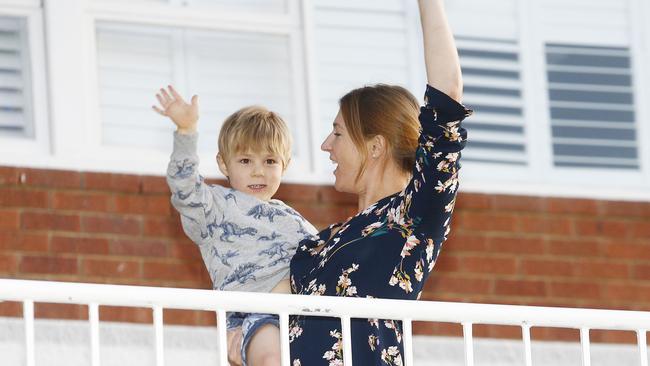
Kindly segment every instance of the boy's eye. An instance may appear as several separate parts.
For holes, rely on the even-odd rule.
[[[272,165],[277,163],[278,162],[274,159],[267,159],[266,162],[267,164]]]
[[[242,164],[246,164],[250,163],[250,159],[244,158],[242,160],[241,158],[239,162]]]

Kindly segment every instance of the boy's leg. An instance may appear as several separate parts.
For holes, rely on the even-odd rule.
[[[247,366],[280,366],[281,362],[280,341],[280,332],[278,327],[273,324],[265,324],[260,326],[252,337],[247,346],[246,353]]]

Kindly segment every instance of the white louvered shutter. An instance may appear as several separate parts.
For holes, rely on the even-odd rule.
[[[412,68],[419,67],[421,60],[412,60],[409,54],[409,19],[405,1],[384,1],[380,2],[358,1],[353,2],[345,1],[314,0],[314,47],[316,63],[320,118],[314,129],[320,140],[325,138],[332,128],[332,123],[338,110],[338,100],[350,90],[374,83],[382,83],[395,84],[409,87]],[[326,154],[317,154],[324,166],[328,166]],[[420,97],[425,85],[423,85],[416,91]]]
[[[551,0],[540,5],[545,43],[546,68],[551,126],[553,165],[557,167],[638,170],[640,166],[631,51],[630,52],[631,36],[629,32],[629,0],[602,0],[594,1],[578,0],[570,2]],[[549,18],[550,13],[557,15]]]
[[[488,2],[476,0],[463,0],[447,4],[448,10],[456,38],[463,73],[464,89],[463,102],[474,110],[474,115],[463,123],[470,132],[469,141],[462,158],[468,162],[502,164],[521,166],[529,165],[528,148],[525,143],[527,130],[524,107],[523,94],[522,65],[520,51],[517,5],[515,0]]]
[[[157,149],[165,152],[171,150],[171,133],[175,128],[172,122],[163,119],[151,111],[151,105],[155,103],[154,94],[159,87],[172,83],[189,100],[192,93],[200,96],[200,114],[199,131],[201,135],[199,153],[212,154],[216,153],[218,132],[224,119],[230,114],[244,106],[255,104],[263,105],[279,113],[288,123],[296,139],[300,137],[294,134],[301,129],[291,125],[299,123],[292,102],[293,96],[289,36],[227,31],[201,31],[176,28],[130,27],[112,24],[103,24],[98,27],[98,55],[103,144]],[[295,144],[294,155],[299,153]]]
[[[31,91],[30,58],[28,50],[26,19],[22,18],[2,16],[0,20],[0,134],[34,138],[34,128]]]

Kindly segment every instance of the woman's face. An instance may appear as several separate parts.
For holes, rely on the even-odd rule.
[[[335,189],[340,192],[355,193],[359,193],[358,187],[360,182],[356,182],[356,178],[361,166],[361,157],[346,128],[345,122],[339,109],[339,111],[333,123],[333,129],[321,145],[322,150],[329,153],[330,160],[337,166],[333,173],[335,177]]]

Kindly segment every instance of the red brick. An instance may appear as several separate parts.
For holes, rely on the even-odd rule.
[[[176,217],[145,217],[143,220],[143,233],[145,236],[158,237],[163,237],[176,238],[185,237],[180,220]]]
[[[170,197],[166,195],[120,195],[115,197],[115,212],[129,214],[161,215],[165,216],[169,216],[171,212],[171,208]]]
[[[454,323],[426,322],[425,322],[417,321],[413,323],[413,335],[428,335],[447,336],[462,337],[462,325]]]
[[[470,233],[460,233],[456,232],[453,232],[448,240],[444,245],[445,251],[462,252],[485,252],[487,249],[487,245],[488,237],[478,234],[475,235]]]
[[[551,213],[558,214],[571,214],[594,215],[598,214],[599,206],[600,201],[585,199],[552,198],[547,198],[546,210]]]
[[[303,184],[281,184],[274,198],[288,202],[303,202],[314,203],[318,202],[319,198],[319,192],[320,188],[319,186]]]
[[[460,266],[460,262],[458,257],[444,254],[444,250],[443,252],[437,260],[435,264],[435,270],[443,272],[455,272],[459,271]]]
[[[18,302],[6,301],[2,301],[4,302],[0,302],[0,317],[22,317],[22,303]]]
[[[601,290],[599,285],[595,283],[589,283],[583,282],[579,283],[573,282],[553,282],[549,284],[550,294],[553,297],[567,297],[575,300],[580,299],[598,299],[602,298]]]
[[[103,259],[99,260],[87,259],[83,259],[83,274],[86,276],[115,277],[138,278],[140,277],[140,263],[136,261],[119,260],[109,260]]]
[[[179,309],[164,309],[164,324],[181,325],[200,325],[199,315],[199,311]]]
[[[497,339],[520,339],[522,336],[522,331],[521,327],[517,326],[501,326],[497,325],[475,324],[473,327],[473,334],[475,337],[479,337]]]
[[[558,277],[570,277],[574,271],[574,263],[558,260],[527,259],[522,261],[520,270],[522,274],[530,276]]]
[[[202,277],[203,266],[201,262],[195,261],[190,262],[145,262],[143,265],[143,278],[172,281],[199,281]]]
[[[141,188],[141,181],[140,176],[123,174],[97,173],[92,173],[86,172],[83,177],[85,189],[121,192],[140,192]]]
[[[631,331],[622,331],[600,330],[590,330],[590,340],[595,343],[623,344],[636,344],[637,340],[635,332]]]
[[[153,321],[153,313],[152,309],[144,308],[125,307],[105,306],[101,306],[99,314],[100,321],[126,322],[151,324]]]
[[[109,233],[125,235],[140,235],[142,231],[142,223],[140,219],[120,216],[86,216],[82,218],[82,229],[84,232],[95,233]]]
[[[21,216],[21,228],[31,230],[50,230],[73,231],[78,231],[80,228],[80,219],[78,215],[74,214],[63,214],[47,212],[29,212],[23,212]]]
[[[633,237],[638,238],[646,238],[650,239],[650,222],[637,222],[632,224],[632,229],[631,227],[632,235]]]
[[[140,238],[134,239],[120,239],[112,239],[109,245],[110,251],[109,249],[110,254],[115,255],[135,256],[152,257],[163,257],[168,255],[168,245],[166,241],[161,240]]]
[[[601,245],[595,240],[582,240],[577,238],[575,239],[559,239],[549,240],[548,245],[548,250],[549,254],[565,256],[590,257],[600,256],[602,253]]]
[[[486,210],[492,208],[492,201],[489,195],[482,194],[466,193],[463,192],[458,195],[455,207],[458,210],[473,209],[477,209]]]
[[[20,232],[14,234],[14,244],[13,249],[17,251],[26,252],[39,252],[44,253],[48,251],[49,244],[48,246],[49,239],[47,234],[39,233]]]
[[[650,265],[646,264],[638,264],[640,265],[635,265],[633,270],[634,272],[634,276],[632,276],[636,279],[643,280],[650,280]]]
[[[171,193],[164,176],[142,176],[141,179],[142,188],[141,192],[147,194],[154,193],[159,193],[164,194],[169,197]]]
[[[426,283],[423,291],[437,293],[471,294],[481,294],[486,295],[491,293],[492,289],[492,281],[484,278],[474,278],[462,277],[434,272]]]
[[[14,167],[0,166],[0,185],[14,185],[18,184],[19,180],[19,170]]]
[[[608,257],[629,259],[636,260],[650,260],[650,242],[646,243],[639,244],[633,243],[622,243],[615,241],[610,242],[612,243],[607,243],[605,247],[605,255]]]
[[[18,260],[15,255],[0,253],[0,274],[7,275],[11,275],[16,274],[18,267]]]
[[[40,256],[23,256],[20,262],[19,268],[20,272],[25,273],[54,274],[78,274],[78,269],[77,260],[73,258],[50,257]]]
[[[515,212],[519,211],[528,212],[540,212],[544,210],[545,206],[545,199],[537,197],[518,196],[506,195],[493,195],[494,204],[494,208],[499,211]]]
[[[542,239],[537,237],[532,238],[520,237],[490,237],[487,239],[488,243],[488,250],[493,253],[531,254],[542,254],[544,251],[544,243]]]
[[[609,217],[621,217],[625,218],[636,217],[650,217],[650,203],[646,202],[634,202],[612,201],[604,201],[601,203],[603,210],[603,214]]]
[[[520,216],[520,230],[525,233],[533,233],[559,235],[572,235],[573,233],[572,221],[568,218],[556,217],[534,216]]]
[[[622,238],[627,236],[627,235],[630,230],[630,224],[625,221],[619,221],[600,219],[594,220],[577,220],[575,223],[576,233],[581,236],[601,236]]]
[[[610,260],[603,260],[601,261],[589,261],[587,262],[583,261],[575,264],[575,275],[578,277],[585,277],[593,280],[604,279],[626,279],[630,277],[630,269],[628,265],[623,263],[614,263]]]
[[[22,184],[30,186],[39,186],[55,188],[70,188],[72,189],[81,187],[81,173],[72,171],[60,170],[36,169],[23,169],[24,178],[21,177]]]
[[[40,190],[28,189],[0,188],[0,207],[18,207],[41,208],[48,208],[48,192]]]
[[[580,338],[579,334],[579,330],[575,329],[559,328],[533,327],[531,329],[531,337],[536,340],[556,341],[573,342],[578,342]]]
[[[0,212],[0,229],[19,229],[19,213],[17,210],[1,209]]]
[[[650,302],[650,285],[644,284],[605,284],[604,287],[603,294],[604,298],[608,298],[620,302],[641,302],[646,303]]]
[[[455,215],[456,225],[464,231],[470,231],[474,230],[479,231],[492,231],[515,232],[517,225],[517,216],[513,214],[493,213],[465,212],[460,212],[459,214]]]
[[[77,320],[83,320],[88,319],[88,315],[87,307],[83,305],[47,303],[36,303],[34,307],[34,314],[36,318],[56,319]]]
[[[202,259],[201,253],[197,245],[193,243],[176,242],[170,245],[170,254],[175,258],[183,259],[200,260]]]
[[[86,211],[94,211],[105,212],[109,209],[110,196],[102,194],[79,192],[54,192],[52,196],[52,202],[53,208],[63,210]]]
[[[353,194],[348,193],[344,193],[336,191],[333,186],[320,186],[318,190],[318,202],[326,204],[339,204],[358,205],[358,196]]]
[[[88,254],[108,254],[108,239],[82,236],[68,236],[56,235],[51,238],[50,245],[52,252],[63,253]]]
[[[515,296],[536,297],[542,297],[546,296],[547,292],[545,284],[543,281],[519,280],[497,280],[495,286],[495,295]]]
[[[487,256],[476,257],[472,256],[466,256],[459,259],[462,273],[469,273],[502,274],[512,274],[516,273],[516,262],[514,258],[491,257]]]

